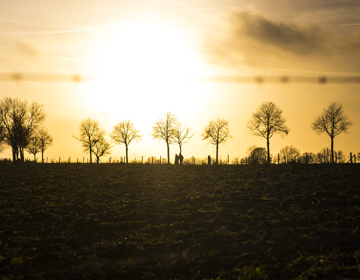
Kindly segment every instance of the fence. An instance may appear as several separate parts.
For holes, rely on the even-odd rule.
[[[286,157],[281,158],[279,153],[276,157],[272,157],[271,163],[274,164],[302,163],[306,164],[317,163],[330,163],[331,161],[330,156],[325,160],[321,162],[315,162],[315,155],[311,153],[306,153],[302,156],[296,157],[290,159]],[[259,164],[265,164],[267,161],[267,157],[262,158],[257,161],[250,158],[252,157],[245,157],[240,159],[239,157],[234,158],[230,164],[230,156],[228,155],[226,160],[220,158],[218,162],[219,165],[224,165]],[[86,157],[78,158],[74,160],[70,157],[63,159],[61,157],[57,158],[49,158],[44,158],[44,163],[48,163],[52,164],[57,163],[70,163],[85,164],[90,163],[89,158]],[[141,158],[136,158],[129,160],[129,164],[159,164],[159,165],[168,163],[167,159],[161,156],[157,158],[153,156],[146,159],[145,160],[143,155]],[[208,158],[200,159],[193,156],[183,160],[183,165],[216,165],[216,160],[210,156],[206,157]],[[121,156],[117,158],[110,157],[105,161],[100,161],[100,163],[117,164],[126,164],[126,158]],[[340,162],[335,158],[335,163],[353,163],[357,164],[357,156],[351,152],[347,161],[344,159]],[[38,158],[35,159],[25,158],[25,162],[34,163],[41,163]],[[13,161],[9,158],[0,158],[0,162],[5,163],[10,163]],[[96,159],[95,161],[94,158],[92,163],[96,163]]]

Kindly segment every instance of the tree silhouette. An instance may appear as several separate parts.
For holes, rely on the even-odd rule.
[[[0,124],[5,130],[5,143],[12,148],[13,161],[19,160],[24,161],[24,149],[28,146],[30,139],[33,135],[34,131],[42,124],[46,117],[46,115],[43,109],[43,105],[38,104],[34,102],[30,105],[28,105],[27,101],[23,101],[18,98],[5,97],[0,103]]]
[[[289,129],[285,123],[286,121],[282,115],[282,110],[275,105],[274,103],[270,102],[263,102],[260,106],[253,114],[251,118],[247,123],[247,127],[249,131],[252,135],[263,137],[267,140],[267,161],[270,165],[271,160],[270,155],[270,138],[275,134],[279,134],[283,137],[289,133]]]
[[[5,131],[5,127],[0,123],[0,152],[1,152],[6,148],[4,147],[6,136]]]
[[[216,145],[216,164],[218,164],[218,152],[219,144],[224,143],[230,138],[231,140],[232,136],[230,134],[229,125],[228,121],[222,119],[218,119],[214,121],[214,120],[210,121],[208,125],[204,128],[204,132],[201,134],[202,138],[202,140],[207,140],[209,144],[210,143],[214,145]]]
[[[44,163],[44,154],[45,150],[53,144],[53,139],[51,135],[49,134],[47,129],[45,128],[40,128],[38,132],[37,131],[37,136],[39,140],[39,144],[42,156],[42,163]]]
[[[280,162],[287,163],[295,161],[296,159],[300,157],[300,151],[296,148],[291,145],[290,146],[286,146],[280,149],[279,155],[280,157]]]
[[[39,151],[40,152],[39,138],[35,136],[34,136],[30,138],[29,143],[26,149],[28,152],[34,155],[34,161],[36,161],[36,155]]]
[[[135,129],[133,123],[129,120],[118,123],[118,124],[115,125],[113,130],[110,136],[115,143],[118,144],[123,144],[125,145],[126,153],[126,163],[128,163],[128,147],[132,141],[136,141],[136,142],[140,141],[142,137],[143,136],[139,134],[140,131]]]
[[[100,161],[100,157],[110,154],[111,145],[108,142],[105,138],[104,136],[106,133],[104,130],[100,129],[99,131],[99,135],[98,140],[92,148],[93,152],[96,157],[96,162],[99,163]]]
[[[353,123],[349,120],[347,116],[345,116],[343,110],[342,105],[336,102],[332,102],[328,108],[324,109],[323,113],[313,121],[312,128],[318,134],[326,132],[331,139],[331,163],[334,163],[334,138],[338,135],[343,132],[348,133],[348,130]]]
[[[162,140],[166,143],[167,147],[167,163],[170,164],[170,148],[169,146],[175,142],[175,137],[177,118],[170,112],[168,112],[164,117],[155,122],[155,125],[152,127],[153,133],[150,134],[154,137],[153,138],[161,141]]]
[[[191,138],[195,135],[195,133],[191,134],[191,128],[187,126],[186,126],[180,122],[178,122],[174,133],[174,143],[177,143],[179,146],[180,154],[182,154],[182,145],[189,142]]]
[[[105,131],[100,129],[98,121],[87,118],[82,121],[79,125],[79,135],[78,137],[74,136],[73,137],[78,140],[83,148],[83,152],[89,152],[90,159],[90,163],[92,163],[92,153],[94,152],[94,148],[97,142],[100,141],[101,137],[105,135]]]
[[[258,147],[254,145],[247,148],[247,156],[248,156],[247,160],[248,164],[265,164],[266,162],[266,149],[262,147]]]
[[[53,138],[51,137],[46,129],[42,127],[43,128],[38,129],[30,139],[27,149],[28,152],[34,155],[34,160],[36,160],[36,154],[41,151],[42,157],[42,163],[44,163],[44,152],[48,147],[52,145],[53,141]]]

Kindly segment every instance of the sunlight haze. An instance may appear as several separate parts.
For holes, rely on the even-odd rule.
[[[129,146],[130,160],[151,157],[166,158],[166,144],[156,140],[150,135],[154,123],[168,112],[174,113],[178,120],[188,125],[195,134],[191,141],[183,146],[184,158],[196,157],[202,159],[215,156],[215,146],[201,140],[201,134],[210,120],[220,118],[229,121],[230,132],[233,138],[219,147],[219,155],[222,159],[244,157],[249,146],[266,147],[266,140],[248,134],[246,125],[252,114],[263,102],[270,101],[280,107],[291,131],[285,138],[275,135],[270,141],[270,152],[276,155],[283,146],[292,145],[302,152],[318,153],[323,147],[330,147],[330,138],[326,135],[317,135],[311,128],[312,123],[333,100],[342,104],[345,113],[354,124],[347,134],[343,133],[336,137],[334,149],[343,151],[346,155],[360,152],[360,83],[274,83],[256,83],[216,82],[205,77],[339,77],[360,76],[360,2],[356,0],[344,1],[307,0],[303,1],[228,0],[194,1],[185,0],[131,1],[98,0],[89,2],[84,0],[72,1],[17,0],[0,2],[0,73],[27,73],[81,75],[82,81],[27,80],[13,81],[0,79],[0,98],[15,97],[43,104],[47,115],[45,123],[55,142],[45,153],[45,157],[75,161],[88,157],[82,151],[79,143],[73,136],[78,134],[79,123],[86,118],[96,119],[109,135],[116,123],[130,119],[143,136],[141,141]],[[125,155],[125,146],[112,144],[111,157],[116,160]],[[10,147],[0,154],[0,158],[11,158],[11,152]],[[179,148],[173,144],[170,149],[172,162]],[[108,161],[109,155],[101,160]]]

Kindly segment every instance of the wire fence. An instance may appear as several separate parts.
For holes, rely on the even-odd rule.
[[[209,155],[207,158],[197,158],[193,156],[189,158],[185,158],[182,163],[184,165],[231,165],[254,164],[267,164],[267,159],[266,155],[260,158],[246,157],[242,158],[236,157],[230,159],[230,154],[225,158],[219,158],[217,164],[215,159]],[[305,163],[305,164],[314,163],[331,163],[331,155],[322,155],[321,159],[318,159],[316,154],[310,153],[305,153],[301,156],[297,156],[291,158],[283,157],[281,157],[279,153],[276,155],[271,155],[271,164]],[[164,165],[168,164],[167,158],[161,156],[157,158],[153,156],[145,158],[143,156],[139,158],[133,158],[128,160],[128,164],[147,164]],[[61,163],[62,164],[66,163],[89,164],[90,162],[89,157],[75,158],[61,158],[63,157],[54,158],[44,157],[44,163],[57,164]],[[360,153],[358,154],[350,152],[349,156],[344,155],[340,158],[335,154],[334,163],[359,163]],[[116,158],[115,157],[103,158],[99,160],[99,163],[104,164],[126,164],[126,158],[121,156]],[[24,161],[27,163],[42,163],[42,161],[39,157],[33,158],[26,157]],[[0,158],[0,163],[12,163],[11,158]],[[96,159],[93,158],[91,163],[96,164]],[[170,164],[181,164],[177,163],[170,161]]]

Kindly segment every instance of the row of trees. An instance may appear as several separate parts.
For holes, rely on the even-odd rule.
[[[156,139],[165,142],[167,146],[167,150],[168,164],[170,161],[170,144],[179,144],[180,155],[182,152],[182,148],[183,144],[188,143],[194,134],[191,133],[191,128],[180,122],[177,119],[172,113],[167,113],[165,117],[156,121],[154,126],[153,126],[151,135]],[[82,121],[79,126],[79,132],[78,136],[72,136],[80,142],[84,152],[88,152],[90,157],[90,162],[92,162],[92,154],[96,155],[96,162],[99,163],[101,155],[102,156],[110,154],[111,144],[105,139],[106,131],[99,127],[98,121],[89,118]],[[128,155],[129,145],[133,142],[137,142],[141,140],[142,136],[130,120],[126,120],[115,125],[109,136],[114,144],[124,144],[125,146],[126,163],[128,163]]]
[[[290,130],[286,124],[286,120],[281,109],[271,102],[265,102],[253,113],[247,124],[247,128],[249,133],[255,136],[265,138],[267,143],[267,156],[264,157],[269,164],[271,162],[270,149],[270,139],[277,134],[283,137],[287,135]],[[162,118],[158,120],[152,128],[152,134],[153,138],[166,143],[167,149],[167,162],[170,163],[170,145],[175,143],[179,145],[180,155],[182,152],[182,145],[190,141],[194,134],[189,127],[179,122],[175,116],[169,112]],[[330,156],[332,164],[335,160],[334,155],[334,138],[338,135],[343,132],[347,133],[352,123],[344,113],[342,106],[336,102],[332,102],[329,107],[325,109],[321,115],[315,119],[312,125],[313,130],[318,134],[327,133],[331,139],[331,149]],[[90,162],[92,162],[92,153],[94,153],[98,163],[101,156],[108,154],[111,146],[105,139],[105,131],[99,128],[98,122],[87,118],[80,123],[79,132],[79,136],[74,136],[81,144],[85,152],[90,152]],[[229,126],[229,122],[220,118],[209,122],[201,135],[202,139],[216,146],[216,164],[218,164],[218,155],[219,145],[224,143],[231,138]],[[137,141],[141,140],[142,135],[135,128],[129,120],[116,124],[110,136],[115,144],[124,144],[126,149],[126,163],[128,163],[128,149],[129,145],[133,140]],[[257,154],[264,152],[263,148],[253,149],[250,161],[254,158],[258,158]],[[280,151],[287,159],[289,154],[293,153],[293,147],[287,147],[288,151]]]
[[[42,152],[42,162],[45,149],[52,145],[53,141],[47,130],[43,125],[46,115],[42,105],[35,103],[30,104],[17,98],[5,97],[0,103],[0,151],[4,144],[11,147],[14,161],[20,160],[24,162],[24,149],[35,156],[38,152]],[[270,139],[277,134],[283,137],[287,135],[290,130],[287,125],[281,109],[271,102],[264,102],[252,115],[247,124],[248,132],[255,136],[265,138],[267,143],[267,163],[271,162],[270,149]],[[190,127],[178,121],[175,115],[169,112],[162,118],[155,122],[151,134],[154,139],[165,142],[167,147],[167,162],[170,163],[170,144],[178,144],[181,155],[183,144],[188,143],[194,135]],[[342,105],[332,101],[329,107],[324,109],[323,113],[313,121],[312,128],[317,134],[326,133],[331,139],[331,147],[330,154],[331,162],[334,162],[334,138],[343,132],[347,133],[349,128],[353,124],[344,113]],[[98,121],[89,118],[82,121],[79,126],[79,134],[73,137],[77,139],[83,148],[83,152],[89,152],[91,163],[93,153],[98,163],[101,157],[110,153],[111,145],[107,139],[105,130],[99,127]],[[232,138],[229,127],[229,122],[220,118],[209,122],[201,135],[201,139],[216,146],[216,163],[218,163],[218,155],[219,145]],[[109,136],[114,144],[125,144],[126,161],[128,164],[128,152],[130,144],[141,140],[142,136],[131,121],[127,120],[116,124]]]
[[[18,98],[5,97],[4,99],[0,101],[0,151],[4,149],[7,146],[11,147],[12,153],[13,161],[24,161],[24,152],[25,150],[34,155],[35,159],[36,154],[41,151],[42,155],[42,163],[44,160],[43,154],[47,148],[52,145],[53,140],[47,130],[43,125],[46,118],[46,114],[43,108],[43,106],[35,102],[29,105],[27,101],[23,101]]]
[[[327,147],[320,150],[319,152],[315,153],[310,152],[301,154],[297,148],[291,145],[281,148],[277,156],[271,155],[270,159],[272,163],[278,163],[282,164],[293,163],[330,163],[332,159],[331,158],[331,149],[327,148]],[[264,164],[268,162],[267,153],[266,149],[262,147],[250,146],[247,150],[246,157],[242,158],[238,157],[233,159],[232,164]],[[334,162],[339,163],[344,163],[346,159],[345,154],[341,151],[334,151]]]

